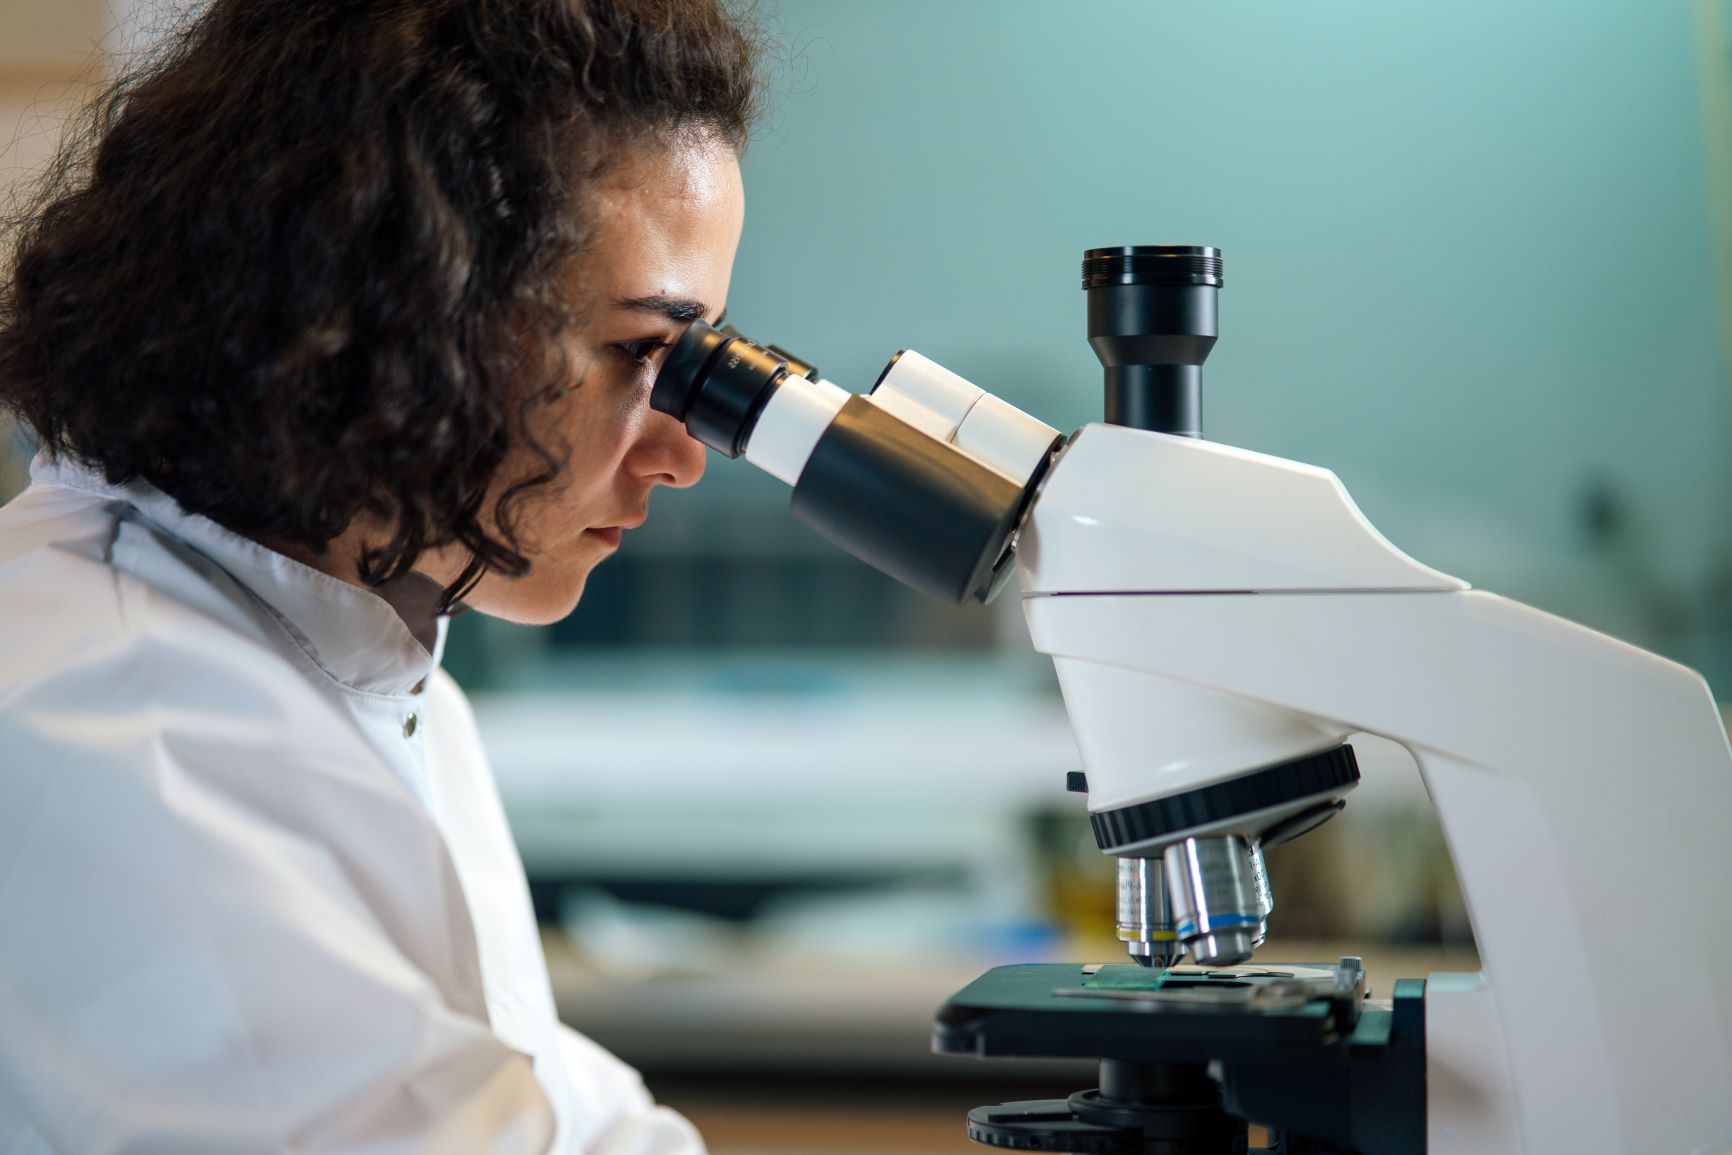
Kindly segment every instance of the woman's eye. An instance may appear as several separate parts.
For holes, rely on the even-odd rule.
[[[671,347],[669,342],[658,340],[647,340],[643,341],[623,342],[616,344],[615,348],[621,351],[628,358],[640,365],[648,364],[657,351]]]

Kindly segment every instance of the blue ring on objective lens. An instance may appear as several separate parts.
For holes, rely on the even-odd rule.
[[[1183,922],[1178,925],[1177,931],[1180,938],[1188,938],[1200,933],[1211,933],[1215,930],[1258,925],[1264,920],[1255,914],[1227,914],[1209,919],[1210,927],[1209,932],[1201,932],[1195,922]]]

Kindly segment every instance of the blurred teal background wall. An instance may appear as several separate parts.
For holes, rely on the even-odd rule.
[[[1723,697],[1732,693],[1726,597],[1732,531],[1732,398],[1712,262],[1701,87],[1693,9],[1681,0],[1537,0],[1406,5],[1330,0],[1290,4],[1003,0],[782,0],[763,9],[782,46],[772,110],[747,158],[748,219],[729,308],[742,329],[799,351],[843,386],[863,390],[897,347],[912,346],[1061,427],[1098,417],[1101,373],[1084,340],[1078,257],[1088,245],[1195,242],[1223,248],[1222,335],[1205,373],[1207,432],[1212,438],[1334,468],[1378,526],[1423,561],[1705,667]],[[715,460],[708,485],[735,486],[730,463]]]
[[[1690,662],[1732,700],[1732,392],[1711,237],[1732,257],[1732,205],[1709,195],[1711,143],[1732,185],[1732,0],[1460,0],[1447,4],[1248,0],[761,0],[778,51],[770,112],[745,162],[750,210],[730,305],[740,327],[811,357],[839,384],[863,390],[896,348],[911,346],[1066,429],[1099,416],[1101,372],[1084,341],[1078,258],[1086,246],[1158,242],[1214,244],[1226,253],[1221,339],[1206,371],[1210,437],[1335,468],[1380,529],[1424,562]],[[814,1075],[901,1079],[827,1144],[806,1132],[778,1145],[707,1130],[716,1152],[914,1150],[860,1136],[943,1079],[987,1076],[927,1053],[931,1008],[989,962],[1123,957],[1112,935],[1114,878],[1063,775],[1080,764],[1047,662],[1027,647],[1015,598],[959,611],[911,593],[833,549],[787,516],[787,488],[744,465],[715,459],[702,486],[656,495],[653,516],[591,580],[576,615],[535,631],[470,614],[455,619],[446,660],[472,697],[543,920],[560,1007],[571,1021],[653,1074],[659,1096],[690,1109],[668,1071],[739,1107],[742,1071],[778,1113]],[[1474,969],[1470,929],[1423,786],[1398,748],[1358,739],[1365,778],[1343,818],[1270,857],[1279,904],[1270,958],[1364,953],[1380,990],[1396,976]],[[36,127],[46,81],[73,75],[95,43],[139,44],[180,0],[0,0],[0,188],[45,157],[53,129]],[[0,429],[0,500],[23,483],[24,441]]]

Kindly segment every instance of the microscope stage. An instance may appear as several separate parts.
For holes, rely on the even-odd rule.
[[[933,1045],[936,1052],[979,1056],[1113,1059],[1170,1062],[1246,1061],[1259,1062],[1322,1056],[1350,1035],[1355,1044],[1383,1041],[1358,1035],[1388,1032],[1386,1015],[1361,1016],[1363,973],[1343,985],[1336,967],[1277,965],[1155,970],[1132,965],[1027,964],[1002,967],[987,972],[945,1003],[937,1013]]]

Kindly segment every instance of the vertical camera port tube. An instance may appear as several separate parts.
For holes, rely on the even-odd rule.
[[[1105,419],[1109,423],[1191,437],[1202,437],[1201,368],[1218,336],[1217,295],[1223,281],[1220,251],[1208,246],[1122,246],[1086,250],[1082,264],[1082,287],[1087,293],[1088,340],[1105,369]]]

